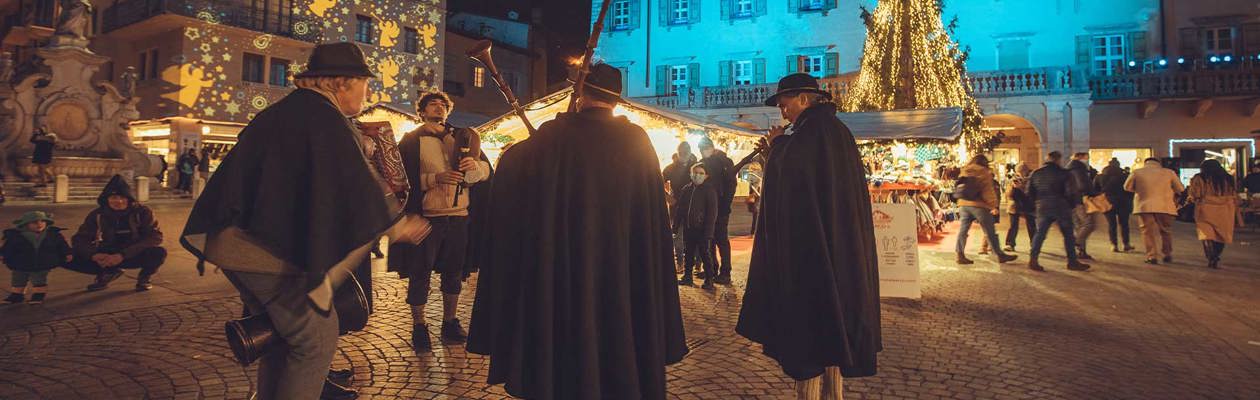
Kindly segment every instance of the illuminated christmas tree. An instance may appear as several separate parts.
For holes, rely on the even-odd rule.
[[[962,141],[969,153],[985,152],[994,145],[992,136],[982,130],[983,118],[975,101],[964,84],[966,52],[951,37],[957,22],[951,22],[947,30],[941,21],[942,3],[938,0],[880,0],[873,13],[862,7],[862,17],[867,29],[867,33],[859,76],[843,107],[847,112],[960,107],[963,112]]]

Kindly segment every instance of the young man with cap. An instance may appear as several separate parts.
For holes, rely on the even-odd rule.
[[[240,134],[237,146],[226,156],[193,208],[180,243],[197,257],[218,265],[240,293],[250,314],[266,313],[284,344],[259,358],[257,399],[320,399],[338,339],[338,317],[332,305],[333,293],[367,257],[374,243],[384,234],[395,240],[417,242],[424,236],[424,220],[403,217],[397,196],[382,189],[380,174],[365,157],[360,133],[347,117],[360,113],[368,96],[368,80],[374,76],[357,44],[343,42],[315,46],[306,71],[295,77],[296,90],[258,114]],[[338,391],[336,398],[354,398],[354,391]]]
[[[796,383],[797,399],[839,399],[842,394],[842,377],[868,377],[876,374],[876,355],[882,348],[877,258],[870,197],[858,148],[848,128],[836,116],[837,109],[829,93],[820,89],[816,78],[799,72],[780,79],[777,92],[765,101],[768,106],[778,106],[785,120],[792,121],[792,133],[773,127],[768,137],[762,191],[762,210],[759,214],[745,295],[736,330],[739,334],[762,345],[764,353],[775,360]]]
[[[506,393],[523,398],[552,399],[665,399],[665,365],[680,361],[686,353],[679,300],[672,259],[664,185],[656,154],[644,130],[612,112],[620,101],[621,77],[619,70],[604,64],[593,65],[576,112],[562,113],[502,155],[491,190],[490,225],[492,240],[488,245],[488,261],[480,273],[467,346],[469,352],[490,355],[489,384],[505,384]]]
[[[405,212],[425,217],[433,225],[433,232],[418,246],[399,242],[390,247],[389,264],[391,270],[408,279],[407,302],[410,306],[413,319],[412,345],[414,350],[425,352],[431,350],[431,343],[423,310],[429,298],[431,272],[440,274],[443,307],[441,337],[445,342],[464,343],[467,336],[456,315],[470,236],[471,188],[490,178],[490,164],[481,156],[480,139],[476,132],[467,128],[455,128],[445,122],[454,105],[446,93],[436,92],[423,95],[417,103],[418,111],[426,123],[400,139],[399,148],[405,171],[412,185]]]

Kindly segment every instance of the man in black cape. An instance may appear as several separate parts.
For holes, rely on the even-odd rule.
[[[320,44],[313,51],[306,71],[294,77],[298,89],[258,114],[240,134],[238,143],[225,158],[194,207],[180,240],[184,247],[199,258],[217,264],[237,289],[250,314],[266,313],[284,344],[261,356],[258,366],[258,399],[319,399],[337,344],[339,322],[331,301],[335,290],[367,256],[373,244],[387,232],[392,239],[418,241],[422,236],[419,220],[400,220],[402,206],[395,195],[383,189],[381,175],[371,166],[362,149],[362,136],[347,117],[359,113],[366,98],[368,81],[373,75],[360,49],[353,43]]]
[[[765,103],[778,106],[786,119],[793,122],[793,133],[782,134],[782,127],[772,130],[763,181],[761,204],[745,295],[736,331],[763,346],[763,352],[778,362],[786,373],[798,382],[798,398],[815,397],[824,385],[832,396],[840,394],[840,377],[862,377],[876,374],[876,354],[881,348],[877,257],[869,195],[860,155],[851,132],[835,116],[837,110],[828,93],[819,90],[817,80],[806,74],[792,74],[779,81],[779,91]]]
[[[677,362],[686,354],[663,182],[655,152],[644,130],[622,117],[613,117],[612,108],[620,101],[621,75],[615,68],[600,63],[593,67],[577,112],[561,114],[503,155],[491,190],[489,260],[481,269],[471,321],[468,351],[491,356],[488,383],[504,383],[508,394],[533,399],[665,399],[665,365]]]

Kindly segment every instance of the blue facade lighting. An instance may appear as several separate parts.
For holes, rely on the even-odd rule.
[[[1185,60],[1185,59],[1180,57],[1177,59],[1177,63],[1180,64],[1184,64]],[[1260,57],[1259,55],[1258,57]]]
[[[1137,61],[1129,61],[1128,64],[1129,67],[1135,67],[1137,63],[1135,62]]]
[[[1223,59],[1224,62],[1232,62],[1232,56],[1228,55],[1225,55]]]
[[[1167,60],[1165,59],[1161,59],[1158,61],[1158,65],[1162,67],[1167,65]]]
[[[1212,63],[1216,63],[1220,61],[1220,57],[1216,56],[1211,56],[1208,60]]]

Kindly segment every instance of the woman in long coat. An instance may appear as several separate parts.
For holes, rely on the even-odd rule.
[[[1198,239],[1202,241],[1209,268],[1219,268],[1220,257],[1226,244],[1232,242],[1235,223],[1238,217],[1236,186],[1234,179],[1215,159],[1202,162],[1201,171],[1192,178],[1188,192],[1189,200],[1195,204],[1195,222]]]

